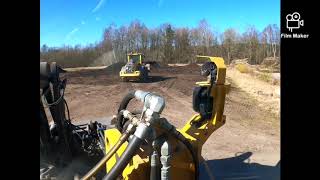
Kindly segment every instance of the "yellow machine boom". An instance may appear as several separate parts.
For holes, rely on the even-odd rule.
[[[190,143],[197,154],[197,158],[201,160],[202,158],[201,153],[202,147],[213,132],[225,124],[226,116],[223,114],[226,94],[228,92],[229,86],[225,81],[226,75],[226,67],[222,58],[218,57],[202,56],[198,56],[199,60],[204,60],[213,63],[216,67],[216,77],[213,82],[209,77],[207,81],[196,83],[198,87],[210,91],[210,98],[212,98],[212,109],[210,116],[206,117],[202,117],[201,113],[198,113],[192,116],[182,128],[178,130]],[[170,179],[184,179],[182,180],[194,179],[195,169],[195,165],[189,152],[185,145],[174,138],[169,136],[167,141],[171,144],[171,148],[173,152],[170,161]],[[148,179],[150,178],[150,151],[145,150],[140,149],[125,168],[122,173],[122,177],[125,179],[135,180]],[[121,132],[117,129],[109,129],[105,131],[105,137],[106,153],[111,149],[121,136]],[[126,141],[107,162],[106,165],[106,170],[108,174],[129,144]]]

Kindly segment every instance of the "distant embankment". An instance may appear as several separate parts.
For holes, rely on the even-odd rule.
[[[87,67],[104,66],[108,66],[119,61],[115,56],[112,50],[108,52],[102,54],[102,55],[95,59],[87,59],[81,58],[67,57],[59,58],[53,59],[55,58],[45,59],[40,59],[40,62],[46,61],[47,62],[55,62],[64,68],[68,68]],[[125,60],[126,59],[122,60],[125,61]]]

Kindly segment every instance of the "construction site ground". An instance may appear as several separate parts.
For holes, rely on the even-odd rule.
[[[215,179],[280,179],[280,117],[279,113],[280,105],[280,87],[260,80],[248,74],[243,74],[239,72],[234,68],[227,68],[227,80],[231,85],[231,89],[226,98],[225,107],[225,114],[227,118],[226,124],[215,132],[211,136],[203,147],[202,153]],[[109,67],[66,69],[69,71],[65,76],[68,80],[65,97],[69,105],[72,122],[78,122],[87,121],[110,117],[116,114],[120,102],[127,92],[134,89],[155,92],[163,96],[166,101],[166,106],[162,114],[165,117],[178,128],[183,126],[190,117],[195,113],[192,108],[192,93],[196,81],[206,80],[199,75],[200,68],[197,64],[181,65],[177,66],[173,65],[160,65],[151,69],[149,82],[142,83],[136,82],[121,82],[118,74],[122,64],[119,63]],[[201,168],[201,179],[206,179],[210,176]],[[132,102],[139,106],[138,110],[142,108],[142,104],[138,102]],[[129,105],[129,109],[133,108],[133,105]]]

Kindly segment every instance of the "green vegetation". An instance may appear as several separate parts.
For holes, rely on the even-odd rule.
[[[270,73],[262,73],[257,76],[260,80],[267,82],[272,82],[272,77]]]

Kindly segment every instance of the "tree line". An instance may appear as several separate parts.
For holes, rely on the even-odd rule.
[[[84,66],[89,66],[95,61],[105,54],[110,54],[113,61],[125,61],[127,52],[141,52],[145,54],[146,60],[155,61],[159,61],[165,63],[187,63],[194,62],[196,55],[220,56],[224,58],[226,63],[230,63],[232,59],[243,59],[247,58],[250,64],[259,64],[267,57],[279,57],[280,51],[280,32],[279,27],[275,24],[271,24],[266,26],[261,33],[253,26],[249,26],[243,33],[239,33],[236,29],[232,28],[226,29],[223,33],[214,32],[211,27],[205,19],[202,19],[195,28],[179,27],[175,27],[168,23],[163,24],[155,28],[148,28],[138,20],[133,21],[128,26],[124,26],[117,27],[114,23],[105,28],[101,41],[97,43],[88,45],[84,47],[77,45],[73,47],[69,46],[65,46],[57,48],[50,47],[43,45],[40,50],[40,60],[51,61],[56,61],[65,67]]]

